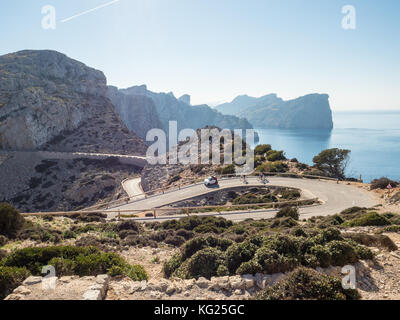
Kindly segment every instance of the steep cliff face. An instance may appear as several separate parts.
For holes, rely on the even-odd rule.
[[[151,98],[144,95],[127,95],[118,90],[118,88],[110,86],[108,89],[108,96],[113,104],[121,119],[131,132],[133,132],[144,140],[148,131],[154,128],[161,128],[162,126],[155,106]]]
[[[332,113],[329,102],[329,96],[325,94],[312,94],[288,101],[284,101],[274,94],[258,98],[254,98],[246,96],[241,96],[237,98],[231,103],[224,104],[216,107],[216,109],[224,113],[230,114],[234,114],[238,116],[244,116],[257,128],[305,129],[333,129]]]
[[[35,150],[44,148],[62,151],[99,151],[131,153],[143,153],[146,147],[143,141],[135,135],[129,132],[115,112],[113,106],[107,96],[106,78],[102,72],[88,67],[83,64],[55,51],[22,51],[0,57],[0,149],[13,150]]]
[[[178,121],[178,130],[190,128],[195,130],[207,126],[215,126],[227,129],[251,129],[252,125],[244,118],[240,118],[235,116],[224,115],[206,105],[192,106],[186,103],[187,101],[187,97],[179,100],[171,93],[155,93],[148,90],[146,86],[137,86],[121,90],[120,91],[127,95],[133,96],[140,95],[145,96],[151,99],[155,106],[163,129],[168,132],[169,121]]]

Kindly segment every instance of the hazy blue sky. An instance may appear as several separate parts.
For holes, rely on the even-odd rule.
[[[269,93],[275,93],[287,99],[315,92],[330,94],[332,107],[336,109],[400,109],[400,0],[394,0],[150,0],[124,0],[64,23],[59,21],[81,12],[106,3],[111,0],[0,0],[0,54],[26,49],[53,49],[64,53],[91,66],[104,71],[109,83],[121,87],[144,84],[154,91],[172,91],[178,96],[185,93],[191,94],[193,103],[206,103],[220,101],[229,101],[239,94],[258,96]],[[43,30],[41,26],[41,8],[45,5],[55,5],[58,21],[56,30]],[[341,25],[343,5],[354,5],[357,11],[357,30],[343,30]]]

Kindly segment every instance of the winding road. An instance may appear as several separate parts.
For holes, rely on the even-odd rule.
[[[318,198],[322,201],[321,205],[308,206],[300,209],[301,218],[308,218],[314,216],[325,216],[339,213],[345,209],[355,206],[366,207],[371,207],[380,203],[373,194],[361,188],[343,183],[338,184],[332,181],[303,179],[280,177],[268,177],[269,183],[266,185],[296,188],[302,190],[302,197],[306,199]],[[244,186],[242,179],[238,178],[220,180],[218,189],[214,188],[208,188],[201,184],[185,187],[180,190],[175,190],[147,198],[144,198],[134,202],[111,209],[112,211],[119,210],[138,210],[156,208],[167,206],[176,202],[211,193],[219,189],[223,189]],[[246,211],[228,212],[220,214],[216,213],[203,214],[221,216],[227,219],[235,221],[240,221],[251,218],[256,220],[270,218],[274,216],[277,211],[272,209],[265,209],[254,211]],[[156,218],[140,218],[134,219],[140,221],[159,221],[182,218],[182,216],[161,216]],[[248,187],[264,185],[255,177],[247,177]],[[139,192],[135,186],[138,186],[138,178],[130,182],[125,180],[125,185],[130,185],[130,188]],[[115,217],[116,213],[109,213],[110,218]]]

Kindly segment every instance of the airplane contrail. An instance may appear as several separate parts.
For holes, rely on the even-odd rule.
[[[113,4],[120,1],[121,0],[114,0],[99,6],[83,12],[65,19],[61,20],[62,23],[66,22],[81,16],[92,12]]]

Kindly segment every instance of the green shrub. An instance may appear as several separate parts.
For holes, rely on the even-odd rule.
[[[345,241],[339,241],[335,240],[331,242],[329,242],[326,246],[326,247],[330,254],[331,258],[331,264],[335,266],[343,266],[345,265],[354,263],[358,261],[358,257],[355,248]]]
[[[271,145],[267,144],[262,144],[264,145],[259,145],[254,149],[254,153],[257,155],[261,155],[262,156],[266,154],[268,152],[272,150]]]
[[[291,236],[278,234],[278,235],[271,236],[267,238],[265,242],[265,246],[272,250],[273,250],[281,254],[293,257],[298,257],[300,253],[299,251],[300,249],[301,239],[296,238]]]
[[[58,277],[63,276],[69,276],[74,275],[75,263],[73,260],[69,259],[65,259],[61,257],[58,257],[54,258],[49,261],[49,265],[54,267],[56,271],[56,273]]]
[[[315,257],[317,261],[319,266],[323,268],[326,268],[330,266],[332,258],[329,250],[324,246],[320,245],[316,245],[310,249],[310,253]]]
[[[217,217],[209,217],[193,216],[191,217],[186,217],[182,219],[178,220],[165,221],[161,224],[161,228],[165,230],[176,230],[183,229],[189,231],[195,231],[195,228],[199,226],[208,225],[209,229],[213,230],[212,225],[219,231],[223,229],[227,229],[233,225],[232,221]],[[200,228],[196,230],[203,231],[205,229]]]
[[[26,248],[13,252],[1,261],[2,265],[9,267],[25,267],[34,275],[41,275],[41,271],[43,266],[55,264],[56,270],[59,268],[61,273],[83,276],[90,276],[107,273],[114,265],[123,268],[126,272],[127,277],[131,272],[131,266],[124,261],[124,259],[115,253],[106,253],[92,247],[58,246],[60,247],[30,248]]]
[[[226,266],[221,264],[221,266],[220,264],[217,270],[217,276],[220,277],[228,276],[229,275],[229,271],[227,267]]]
[[[392,225],[385,227],[383,230],[383,232],[386,232],[391,233],[389,232],[399,233],[400,231],[400,225]]]
[[[355,251],[359,259],[364,260],[372,260],[374,257],[374,253],[368,248],[362,245],[354,245]]]
[[[242,263],[251,260],[255,253],[258,247],[249,241],[244,242],[239,244],[234,244],[227,249],[226,254],[226,260],[228,269],[231,273],[235,273],[236,271]]]
[[[55,244],[60,242],[62,239],[62,232],[57,230],[48,229],[32,223],[30,222],[26,222],[23,228],[19,233],[18,235],[18,239],[25,240],[29,239],[43,243],[46,242],[50,242]]]
[[[250,274],[254,275],[263,271],[263,269],[260,264],[256,261],[254,260],[250,260],[250,261],[242,263],[238,269],[237,269],[236,273],[240,275]]]
[[[301,267],[294,271],[285,279],[277,283],[272,287],[268,287],[264,290],[256,295],[255,299],[260,300],[359,300],[361,297],[357,290],[350,289],[348,290],[343,289],[340,279],[318,273],[314,270]]]
[[[312,238],[312,239],[315,243],[323,245],[329,242],[336,240],[343,240],[343,238],[339,229],[332,227],[327,227],[329,228],[323,230],[317,235]]]
[[[220,168],[219,173],[223,175],[228,175],[235,174],[236,170],[235,169],[235,165],[231,164],[232,165],[228,165],[224,167]]]
[[[375,212],[371,212],[362,216],[361,217],[350,220],[343,223],[343,226],[349,227],[364,226],[382,226],[389,225],[392,223],[385,217]]]
[[[163,270],[163,272],[166,278],[170,278],[175,271],[180,267],[183,261],[182,256],[180,253],[177,253],[171,257],[168,261],[164,263]]]
[[[125,275],[134,281],[141,281],[148,280],[148,276],[143,266],[139,265],[125,265],[124,270],[124,275]]]
[[[283,199],[288,200],[296,200],[301,197],[301,195],[300,191],[297,190],[287,189],[280,192],[281,194]]]
[[[217,276],[217,272],[219,268],[219,266],[224,264],[223,256],[224,256],[223,252],[215,248],[207,248],[202,250],[201,250],[194,254],[187,262],[187,274],[189,278],[195,278],[204,277],[209,279],[213,276]]]
[[[286,207],[282,209],[276,214],[276,218],[287,217],[293,218],[295,220],[299,220],[300,215],[298,209],[295,207]]]
[[[380,189],[386,189],[389,184],[394,188],[398,186],[398,183],[385,177],[381,177],[383,178],[373,180],[371,183],[371,190]]]
[[[288,171],[288,166],[284,163],[280,161],[276,161],[274,162],[268,162],[261,165],[256,168],[256,169],[258,172],[284,173]]]
[[[26,279],[31,273],[25,268],[9,267],[1,266],[0,264],[0,300],[6,297]]]
[[[270,194],[258,195],[251,193],[247,193],[237,197],[233,200],[233,204],[235,205],[250,204],[257,204],[266,203],[277,202],[277,200],[274,196]]]
[[[266,156],[267,160],[272,162],[286,160],[286,158],[283,151],[281,151],[271,150],[267,152]]]
[[[255,255],[254,260],[257,264],[261,266],[263,272],[267,274],[282,273],[292,270],[299,264],[296,258],[288,257],[281,254],[276,251],[266,247],[261,247],[263,248],[258,249]]]
[[[341,213],[341,214],[346,215],[357,213],[362,213],[366,211],[368,209],[359,207],[355,206],[357,207],[353,207],[343,210]]]
[[[6,203],[0,203],[0,234],[9,238],[14,238],[17,234],[19,230],[23,227],[25,221],[21,214],[15,208],[10,205]]]
[[[182,248],[182,259],[185,260],[189,258],[195,254],[197,252],[207,247],[208,243],[206,239],[202,238],[194,238],[185,243]]]
[[[108,274],[109,276],[114,277],[124,275],[124,268],[120,266],[113,266],[109,269]]]

